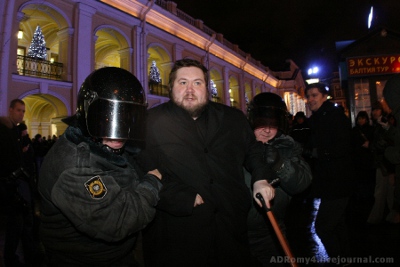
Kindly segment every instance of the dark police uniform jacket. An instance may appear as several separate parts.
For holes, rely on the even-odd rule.
[[[153,219],[158,198],[158,192],[161,185],[155,177],[147,175],[140,179],[134,167],[128,159],[128,152],[121,156],[102,150],[98,145],[82,135],[78,128],[69,127],[47,154],[41,169],[39,181],[39,191],[42,197],[41,208],[41,239],[52,263],[58,262],[57,266],[118,266],[114,264],[132,251],[136,238],[136,233],[143,228]]]

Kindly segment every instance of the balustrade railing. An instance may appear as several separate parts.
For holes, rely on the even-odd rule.
[[[63,64],[58,62],[52,62],[35,58],[19,55],[17,55],[17,70],[20,75],[33,76],[44,78],[57,80],[61,79],[61,75],[63,71]]]
[[[167,85],[162,85],[161,83],[157,83],[149,82],[149,88],[150,94],[155,95],[168,97],[169,96],[169,92],[168,87]]]

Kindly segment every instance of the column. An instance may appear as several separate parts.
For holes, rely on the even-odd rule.
[[[95,9],[87,5],[82,3],[78,3],[78,8],[77,12],[78,20],[77,26],[78,25],[76,37],[77,38],[76,51],[75,60],[76,58],[75,86],[76,92],[72,95],[74,95],[73,103],[76,103],[76,96],[82,83],[83,83],[86,77],[91,73],[94,62],[94,45],[93,40],[92,19],[93,15],[96,11]]]
[[[118,51],[120,58],[120,67],[126,70],[131,71],[130,65],[130,61],[131,55],[133,51],[133,49],[131,48],[126,48]]]
[[[74,28],[67,28],[60,30],[57,34],[59,41],[58,62],[63,63],[63,71],[61,75],[61,79],[64,81],[71,81],[72,79],[72,63],[72,59],[71,61],[72,55],[72,39],[74,32]]]
[[[256,94],[257,94],[256,89],[256,82],[257,84],[256,80],[252,80],[251,85],[252,95],[253,99]],[[248,100],[251,101],[251,99]]]
[[[224,82],[223,91],[223,99],[221,103],[222,103],[228,106],[231,106],[230,100],[229,87],[230,89],[229,78],[229,72],[230,70],[227,66],[223,67],[223,78]]]
[[[239,95],[239,99],[238,99],[240,103],[239,104],[240,109],[244,112],[246,111],[245,91],[244,80],[244,70],[241,70],[241,75],[238,76],[238,87],[239,85],[238,91]]]
[[[136,57],[135,61],[136,65],[135,67],[136,76],[141,83],[144,88],[145,92],[148,92],[147,75],[147,57],[148,59],[147,50],[147,34],[144,29],[144,27],[136,26],[134,26],[133,31],[133,36],[134,40],[131,42],[135,45],[134,50],[134,54]]]
[[[16,34],[19,28],[14,25],[19,24],[19,20],[13,22],[13,18],[11,14],[15,14],[14,13],[15,0],[10,0],[8,1],[1,1],[0,5],[0,9],[4,9],[4,16],[2,20],[4,24],[0,27],[1,32],[0,35],[0,43],[1,47],[0,52],[0,88],[3,88],[0,91],[0,115],[5,117],[8,113],[8,89],[9,73],[12,72],[9,68],[10,66],[14,66],[14,70],[16,73],[16,49],[10,49],[17,38]],[[10,60],[10,55],[9,51],[15,51],[15,62],[11,63]],[[12,35],[14,29],[15,31],[15,36]],[[20,19],[20,12],[18,15],[18,19]],[[9,40],[13,40],[12,42]]]
[[[184,49],[184,47],[178,44],[174,44],[173,49],[173,60],[174,62],[180,59],[182,59],[182,53]]]

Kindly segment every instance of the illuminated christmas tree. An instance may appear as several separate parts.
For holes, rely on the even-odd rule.
[[[160,73],[159,70],[156,65],[156,62],[153,60],[150,68],[149,79],[151,83],[161,83]]]
[[[39,59],[47,60],[47,54],[46,43],[40,27],[41,26],[37,26],[32,39],[28,52],[27,56]]]
[[[218,95],[218,91],[216,86],[213,80],[210,80],[211,90],[212,97],[217,97]]]

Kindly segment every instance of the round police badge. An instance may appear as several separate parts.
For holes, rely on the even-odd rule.
[[[88,192],[93,199],[102,199],[106,194],[107,193],[107,189],[100,176],[99,177],[98,175],[91,178],[86,182],[85,183],[85,187]]]

